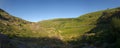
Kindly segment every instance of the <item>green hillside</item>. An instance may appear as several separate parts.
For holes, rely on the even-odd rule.
[[[119,8],[108,9],[94,12],[90,13],[74,18],[61,18],[49,20],[46,20],[38,22],[32,22],[26,21],[17,17],[15,17],[11,15],[5,11],[1,9],[0,10],[0,47],[5,48],[91,48],[97,47],[95,48],[120,48],[120,34],[119,36],[120,28],[120,8],[118,7]]]

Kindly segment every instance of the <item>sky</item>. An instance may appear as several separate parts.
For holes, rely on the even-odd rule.
[[[81,15],[91,12],[102,10],[109,8],[111,8],[120,7],[120,0],[0,0],[0,8],[1,8],[6,11],[12,15],[23,19],[28,21],[35,22],[36,22],[44,20],[52,19],[57,18],[72,18],[79,17]]]

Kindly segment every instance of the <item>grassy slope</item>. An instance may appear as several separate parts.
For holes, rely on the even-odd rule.
[[[81,36],[82,35],[86,32],[87,32],[92,29],[92,28],[96,26],[97,25],[94,25],[99,17],[101,16],[102,12],[103,11],[97,11],[99,12],[88,13],[90,14],[83,15],[77,18],[69,18],[61,19],[63,18],[59,19],[48,20],[40,22],[39,23],[40,25],[44,27],[46,28],[44,29],[51,28],[51,30],[56,31],[54,32],[61,35],[63,40],[67,41],[73,39],[71,38],[76,38],[77,36]]]
[[[120,10],[117,8],[113,8],[115,9],[109,9],[101,11],[94,12],[86,14],[76,18],[64,18],[49,20],[47,20],[35,23],[29,22],[16,17],[14,17],[5,12],[6,11],[1,10],[0,13],[0,30],[1,34],[3,34],[7,35],[10,39],[12,43],[10,43],[16,47],[20,47],[31,48],[48,47],[54,48],[53,47],[59,48],[57,47],[62,48],[68,48],[72,47],[76,48],[78,47],[76,45],[81,46],[83,46],[80,44],[83,44],[87,42],[87,43],[90,42],[92,43],[89,43],[90,45],[93,44],[95,47],[96,45],[94,45],[96,42],[103,42],[98,44],[101,44],[106,42],[108,43],[110,42],[107,42],[108,40],[112,38],[109,38],[109,35],[112,33],[113,36],[112,37],[113,39],[117,37],[115,36],[113,35],[117,35],[111,32],[118,32],[120,27],[119,26],[119,22],[118,24],[119,20],[119,14],[115,14]],[[117,38],[118,42],[119,42],[120,39],[119,40],[119,35]],[[110,44],[116,44],[116,42],[113,42],[113,43]],[[119,43],[118,43],[117,44],[119,48]],[[93,40],[94,42],[94,43],[92,42]],[[71,46],[68,45],[71,44]],[[75,45],[75,47],[73,46]],[[102,44],[101,46],[103,46]],[[110,46],[109,44],[108,46]],[[108,22],[105,22],[106,21]],[[116,30],[113,30],[114,29]],[[104,40],[101,40],[102,39]],[[50,44],[52,45],[49,45]]]

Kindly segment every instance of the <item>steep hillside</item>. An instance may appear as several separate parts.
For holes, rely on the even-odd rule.
[[[120,47],[119,44],[120,46],[119,42],[120,44],[119,40],[120,42],[119,37],[120,37],[119,34],[119,27],[120,23],[119,25],[120,21],[120,17],[119,19],[120,15],[120,8],[115,8],[113,9],[108,9],[103,11],[101,15],[96,21],[98,23],[95,23],[96,26],[89,31],[85,33],[81,38],[81,36],[76,40],[78,41],[73,41],[71,42],[70,40],[70,43],[77,45],[79,44],[79,46],[82,42],[83,44],[81,45],[85,46],[90,46],[88,47],[92,46],[96,46],[98,48],[119,48]],[[84,45],[83,45],[84,43],[86,44]]]
[[[95,48],[120,48],[120,37],[119,33],[120,29],[120,8],[118,7],[119,8],[108,9],[94,12],[86,14],[76,18],[62,18],[49,20],[45,20],[40,22],[29,22],[24,20],[17,17],[15,17],[11,15],[4,11],[5,10],[0,9],[0,47],[5,48],[91,48],[97,47]]]
[[[73,45],[74,48],[78,48],[77,47],[79,48],[81,46],[90,46],[88,47],[93,46],[103,48],[119,48],[118,44],[119,38],[119,33],[118,33],[120,29],[119,28],[119,24],[120,20],[119,22],[120,11],[119,13],[120,9],[118,6],[118,8],[108,9],[100,11],[89,13],[81,16],[77,18],[72,18],[58,19],[48,20],[40,22],[39,21],[40,25],[41,25],[46,28],[54,28],[54,30],[58,37],[56,38],[60,38],[64,41],[67,41],[68,43]],[[84,44],[88,44],[89,45],[84,45]]]
[[[18,36],[19,33],[20,35],[20,31],[22,34],[23,30],[23,27],[24,29],[23,25],[29,23],[30,23],[30,22],[23,20],[19,18],[13,16],[4,11],[5,10],[0,9],[0,42],[1,48],[8,48],[9,46],[9,48],[15,47],[11,45],[13,44],[10,44],[10,40],[12,40],[10,38],[17,36]],[[11,46],[12,46],[13,47],[11,47]]]

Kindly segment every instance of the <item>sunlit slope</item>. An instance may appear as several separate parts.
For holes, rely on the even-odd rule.
[[[101,16],[103,11],[99,11],[97,12],[89,13],[81,16],[77,18],[58,18],[60,19],[47,20],[39,22],[40,25],[46,29],[50,29],[46,31],[52,32],[51,33],[51,34],[55,33],[57,34],[55,36],[59,37],[64,40],[70,40],[77,37],[78,36],[80,36],[89,31],[94,27],[97,25],[95,25],[97,20],[100,16]]]

